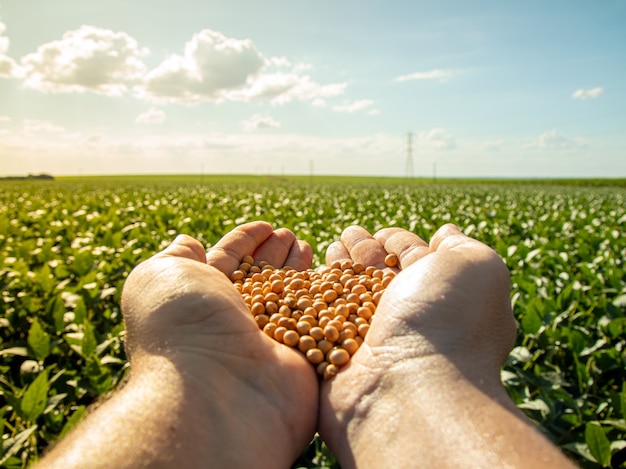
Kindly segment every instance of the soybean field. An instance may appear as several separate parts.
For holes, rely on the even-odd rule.
[[[511,273],[511,299],[518,324],[517,341],[501,373],[504,386],[519,408],[581,468],[626,467],[626,235],[626,181],[439,181],[302,177],[182,177],[65,178],[49,181],[0,181],[0,429],[2,434],[0,467],[25,468],[40,458],[48,446],[67,433],[95,403],[103,399],[123,381],[128,371],[120,299],[123,283],[133,267],[169,244],[178,233],[190,234],[209,247],[238,224],[263,219],[278,227],[286,227],[314,247],[314,267],[323,263],[325,249],[347,226],[358,223],[371,231],[394,225],[413,231],[427,240],[440,225],[453,222],[469,235],[493,247],[505,261]],[[321,439],[315,438],[292,467],[336,468],[340,467]]]

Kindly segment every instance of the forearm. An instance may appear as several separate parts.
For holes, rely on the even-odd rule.
[[[515,407],[496,377],[489,380],[462,375],[453,364],[435,359],[423,358],[417,367],[410,364],[398,365],[371,389],[371,393],[361,400],[354,413],[347,418],[343,441],[336,441],[330,447],[337,453],[343,468],[411,467],[417,464],[425,468],[550,468],[573,468],[556,448],[539,433]]]
[[[67,469],[161,467],[288,467],[289,463],[274,454],[272,448],[265,445],[260,436],[262,428],[249,429],[236,417],[240,409],[230,403],[238,398],[237,393],[242,387],[235,378],[214,379],[214,386],[207,388],[206,383],[184,377],[166,358],[158,357],[150,362],[149,371],[132,375],[127,385],[91,414],[44,458],[41,467]],[[207,376],[212,376],[211,370],[207,370]]]
[[[190,403],[185,401],[189,394],[178,374],[165,359],[154,361],[153,367],[149,372],[132,375],[126,386],[91,414],[44,458],[44,468],[87,468],[110,467],[124,468],[149,466],[164,467],[175,462],[183,467],[192,467],[209,455],[203,453],[207,445],[197,444],[207,429],[193,428],[195,434],[190,432],[195,420],[185,422],[184,416]],[[191,443],[196,443],[196,447],[187,448]]]

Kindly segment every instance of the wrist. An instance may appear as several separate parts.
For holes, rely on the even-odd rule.
[[[288,468],[308,442],[299,441],[284,422],[293,417],[283,406],[290,399],[301,401],[301,416],[303,421],[312,408],[307,408],[304,396],[267,396],[258,390],[274,390],[275,386],[267,376],[273,372],[260,366],[250,367],[244,371],[232,368],[233,363],[208,360],[201,364],[196,360],[179,358],[175,360],[168,359],[167,371],[148,365],[152,360],[145,361],[135,374],[136,382],[145,389],[144,399],[162,407],[171,415],[165,419],[174,428],[184,425],[184,434],[172,441],[185,459],[195,453],[195,461],[202,462],[201,466],[232,467]],[[177,384],[166,391],[163,387],[165,382]],[[134,385],[132,374],[129,386]],[[309,438],[314,434],[311,427]],[[317,403],[317,393],[313,396]],[[161,356],[154,359],[159,362]]]
[[[322,393],[322,413],[320,429],[321,435],[346,469],[353,467],[410,467],[420,460],[424,462],[423,467],[448,467],[440,461],[427,459],[441,455],[441,448],[430,446],[431,441],[443,442],[451,426],[456,426],[459,420],[469,423],[482,406],[495,404],[513,410],[514,406],[508,397],[499,379],[499,370],[468,375],[463,373],[459,367],[445,356],[434,354],[415,358],[408,358],[381,368],[368,367],[355,363],[337,375]],[[459,445],[457,441],[449,441],[450,446]],[[377,362],[369,357],[368,364]],[[416,453],[407,449],[415,448]]]

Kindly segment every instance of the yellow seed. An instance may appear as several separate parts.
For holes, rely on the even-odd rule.
[[[255,316],[265,313],[265,307],[263,303],[259,302],[253,302],[250,307],[250,309],[251,313]]]
[[[296,326],[296,330],[302,335],[307,335],[312,327],[312,326],[309,322],[300,320],[297,324]]]
[[[303,335],[299,337],[298,346],[299,350],[304,353],[311,349],[316,348],[317,344],[315,340],[311,336],[307,335]]]
[[[323,329],[324,328],[327,326],[330,321],[330,317],[327,315],[323,316],[318,319],[318,326]]]
[[[373,313],[371,309],[367,307],[363,306],[359,308],[357,312],[358,316],[366,320],[369,320],[372,316]]]
[[[285,287],[284,283],[282,279],[277,279],[271,282],[271,290],[276,293],[282,293]]]
[[[343,324],[341,321],[334,319],[332,319],[327,325],[326,327],[333,327],[339,332],[343,331]]]
[[[231,274],[230,279],[234,282],[239,281],[245,278],[245,272],[241,270],[236,270]]]
[[[328,341],[332,342],[336,342],[339,337],[339,332],[336,327],[328,325],[324,329],[324,336]]]
[[[283,343],[288,346],[292,347],[296,346],[299,342],[300,337],[296,331],[292,330],[289,330],[284,333],[283,338]]]
[[[310,335],[317,341],[321,341],[324,337],[324,331],[321,327],[315,326],[317,327],[312,327],[309,332],[309,336]]]
[[[338,370],[337,366],[331,363],[329,363],[323,370],[323,376],[324,380],[328,380],[332,378],[337,375],[338,371]]]
[[[317,342],[317,348],[319,349],[325,354],[332,350],[334,346],[330,341],[324,339]]]
[[[349,338],[354,338],[356,334],[353,330],[349,329],[342,330],[339,334],[338,342],[343,344],[344,341]]]
[[[315,317],[306,314],[301,317],[299,322],[303,322],[302,321],[309,323],[311,327],[313,327],[317,325],[317,321],[316,321]]]
[[[278,320],[277,325],[280,327],[284,327],[287,329],[289,328],[288,325],[291,318],[289,318],[281,316]]]
[[[277,303],[272,301],[268,301],[265,305],[265,312],[270,315],[277,313],[279,310]]]
[[[346,364],[349,360],[350,356],[349,352],[344,349],[339,347],[334,347],[327,355],[327,360],[332,364],[338,366],[342,366]]]
[[[286,331],[288,330],[285,327],[279,326],[275,328],[274,335],[274,339],[282,343],[283,341],[283,337]]]
[[[263,329],[269,322],[269,317],[264,314],[260,314],[255,316],[255,320],[259,328]]]
[[[341,346],[351,355],[352,355],[358,350],[359,346],[358,342],[353,338],[347,338],[341,342]]]
[[[352,322],[348,321],[344,321],[343,326],[344,327],[344,331],[342,332],[348,332],[348,331],[353,333],[353,336],[357,335],[358,331],[357,330],[357,326]]]
[[[277,325],[274,323],[270,322],[264,326],[263,331],[265,334],[272,338],[274,337],[275,329],[276,331]]]
[[[310,299],[306,297],[300,297],[297,302],[297,309],[301,310],[305,310],[307,308],[312,306],[312,303]]]
[[[320,349],[316,348],[312,348],[306,351],[306,358],[313,364],[317,365],[323,362],[324,360],[324,354]]]
[[[322,297],[323,299],[326,303],[330,303],[334,301],[338,296],[338,293],[333,289],[329,289],[324,292]]]

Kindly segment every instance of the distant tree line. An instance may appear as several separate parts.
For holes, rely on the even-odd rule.
[[[12,176],[0,177],[0,179],[5,180],[54,180],[54,177],[52,175],[41,173],[43,174],[32,175],[34,174],[29,174],[26,176]]]

